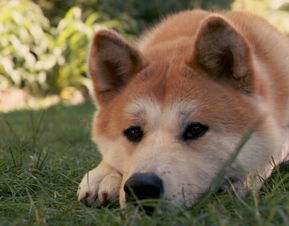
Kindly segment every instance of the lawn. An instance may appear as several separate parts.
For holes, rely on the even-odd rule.
[[[95,166],[101,160],[96,147],[90,140],[90,122],[95,106],[89,102],[78,106],[68,106],[58,105],[45,110],[35,111],[19,111],[0,115],[0,225],[117,225],[289,225],[289,166],[284,164],[276,169],[273,175],[260,192],[252,192],[244,199],[237,198],[233,193],[213,195],[209,198],[197,204],[192,208],[187,210],[179,208],[172,212],[166,213],[159,209],[151,216],[144,215],[131,206],[125,209],[113,208],[106,208],[98,209],[88,208],[77,202],[76,192],[78,183],[85,172]]]

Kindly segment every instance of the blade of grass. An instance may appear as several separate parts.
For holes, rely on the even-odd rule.
[[[254,126],[249,129],[247,133],[243,136],[236,148],[234,152],[233,152],[217,174],[211,184],[208,191],[205,196],[202,197],[200,201],[202,203],[206,201],[211,195],[215,193],[218,188],[219,188],[225,177],[226,172],[227,170],[233,163],[237,158],[241,151],[245,145],[250,139],[263,120],[263,117],[256,122]]]

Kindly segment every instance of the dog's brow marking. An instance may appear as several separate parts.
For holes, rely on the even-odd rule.
[[[188,122],[192,115],[196,113],[198,108],[198,105],[195,100],[186,101],[184,100],[179,100],[175,101],[162,109],[158,102],[152,98],[147,97],[145,98],[141,98],[137,99],[125,108],[125,112],[128,117],[139,122],[143,124],[149,123],[152,128],[156,128],[160,126],[164,128],[164,127],[169,128],[181,127]]]
[[[125,110],[125,112],[130,118],[138,120],[142,122],[144,122],[148,121],[152,122],[160,116],[161,112],[159,104],[154,100],[152,98],[146,97],[148,98],[141,98],[137,99],[126,107]]]
[[[178,124],[188,123],[186,122],[197,112],[198,106],[197,102],[194,100],[186,101],[182,100],[180,101],[176,101],[170,105],[168,113],[166,116],[166,121],[177,121]]]

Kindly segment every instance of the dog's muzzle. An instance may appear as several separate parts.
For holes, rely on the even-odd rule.
[[[162,181],[156,174],[152,173],[135,173],[127,180],[124,186],[124,187],[126,202],[137,201],[135,200],[155,199],[160,199],[162,196],[164,192],[163,182]]]

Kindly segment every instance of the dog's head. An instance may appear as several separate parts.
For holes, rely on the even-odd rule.
[[[89,73],[93,82],[94,92],[99,108],[94,120],[93,137],[99,147],[105,161],[117,169],[124,176],[120,194],[120,201],[123,206],[132,197],[131,189],[139,199],[163,198],[188,207],[208,189],[216,175],[233,152],[241,139],[255,123],[264,111],[258,99],[263,91],[260,79],[255,67],[251,48],[246,39],[226,20],[218,16],[211,16],[201,24],[194,38],[188,37],[176,42],[162,43],[154,48],[148,47],[140,51],[115,33],[107,30],[99,31],[93,39],[89,59]],[[268,158],[273,145],[271,140],[273,127],[268,130],[263,127],[256,131],[227,172],[226,176],[241,179],[250,171],[258,169]]]

